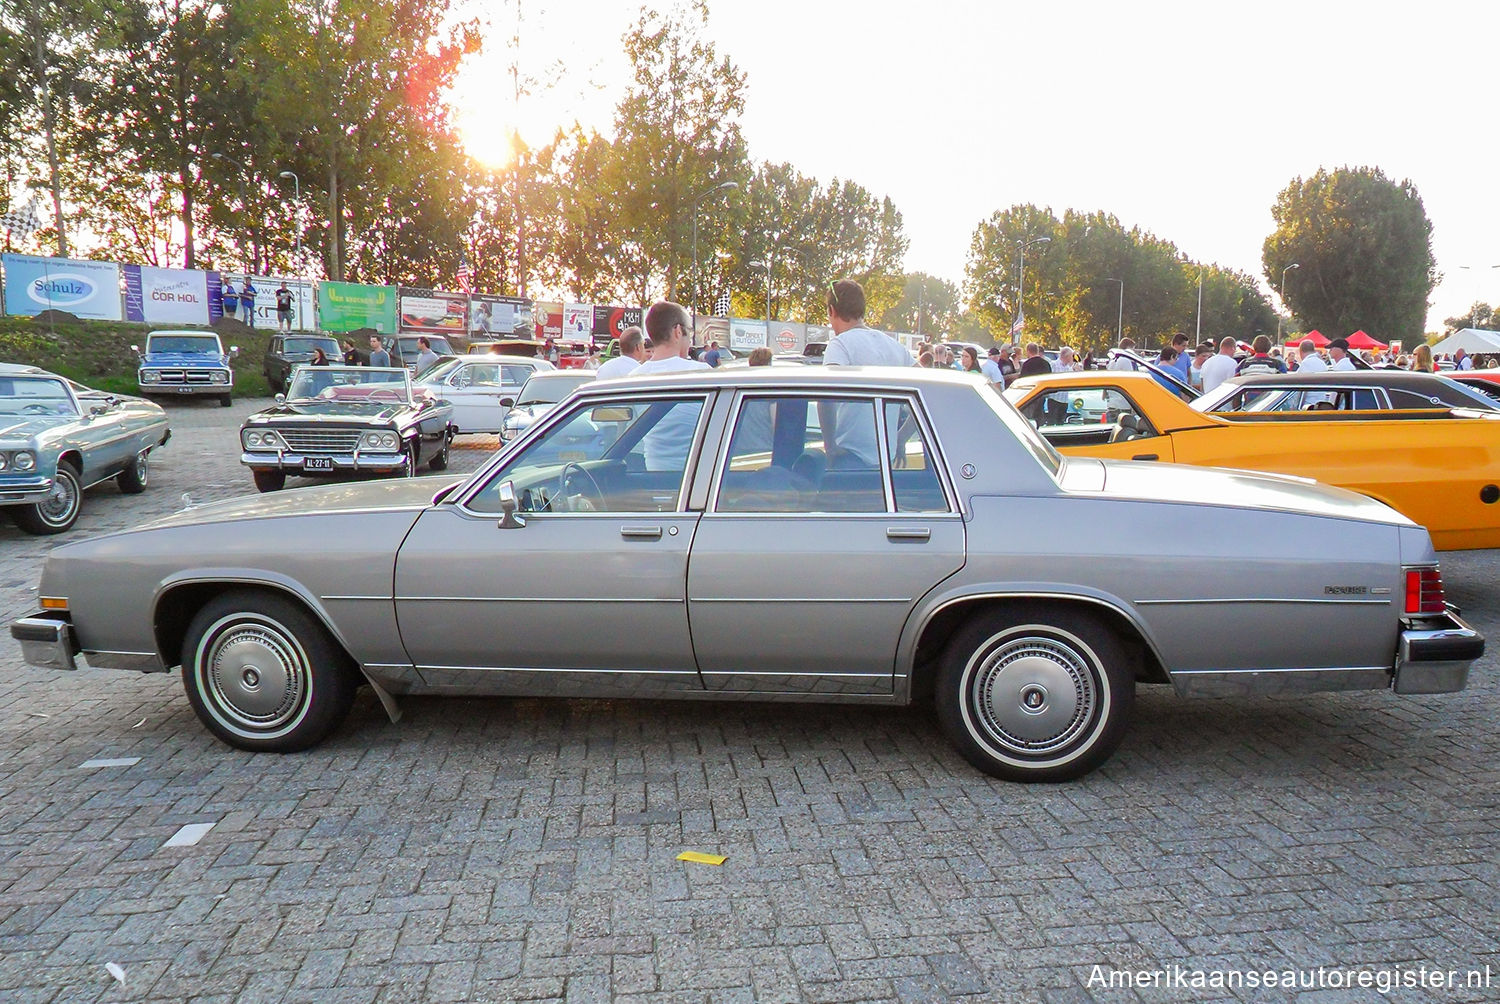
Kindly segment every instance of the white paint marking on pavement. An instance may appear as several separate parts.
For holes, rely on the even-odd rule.
[[[182,826],[170,839],[165,842],[164,847],[180,847],[196,845],[216,824],[212,823],[195,823]]]
[[[105,965],[106,971],[123,986],[125,982],[125,969],[112,962]]]
[[[80,764],[77,769],[90,769],[116,767],[130,767],[140,762],[141,757],[130,757],[128,758],[113,758],[93,759]]]

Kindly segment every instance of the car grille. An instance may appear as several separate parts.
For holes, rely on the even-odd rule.
[[[163,384],[197,384],[206,385],[212,383],[212,371],[202,370],[163,369],[159,371],[159,382]]]
[[[276,430],[286,442],[291,451],[298,453],[325,454],[352,454],[356,448],[362,434],[362,430],[277,428]]]

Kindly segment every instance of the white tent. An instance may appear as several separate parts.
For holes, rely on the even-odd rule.
[[[1461,348],[1471,355],[1478,353],[1500,353],[1500,331],[1468,328],[1458,331],[1432,346],[1433,355],[1446,354],[1451,355]]]

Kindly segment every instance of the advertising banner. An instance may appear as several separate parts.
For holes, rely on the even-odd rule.
[[[525,298],[485,294],[474,294],[470,299],[469,332],[475,339],[514,337],[530,339],[536,336],[533,318],[533,302]]]
[[[252,285],[256,291],[254,306],[254,326],[258,329],[273,329],[279,326],[277,310],[277,290],[284,284],[293,297],[291,331],[316,331],[316,317],[315,310],[317,299],[314,281],[282,277],[251,276]],[[225,274],[236,290],[242,289],[244,274],[237,275]],[[222,305],[222,296],[214,296],[211,292],[211,303],[216,301]],[[243,304],[237,317],[244,318]]]
[[[427,333],[447,335],[461,335],[465,333],[468,298],[464,293],[403,286],[399,288],[400,306],[400,320],[399,325],[401,333]]]
[[[156,324],[182,324],[205,326],[222,317],[219,273],[147,266],[125,265],[122,269],[125,282],[125,320]]]
[[[825,325],[807,324],[805,328],[804,346],[809,343],[820,342],[828,342],[834,336],[831,328]]]
[[[591,341],[592,336],[594,307],[590,304],[571,303],[563,305],[562,332],[561,336],[564,340],[575,341]]]
[[[5,253],[0,259],[0,264],[4,269],[4,313],[20,316],[33,316],[47,309],[67,311],[81,318],[122,321],[119,266],[114,263],[76,260]]]
[[[347,332],[369,327],[381,334],[395,334],[397,330],[397,291],[395,287],[324,281],[318,284],[318,313],[320,330],[332,332]]]
[[[729,347],[736,352],[749,352],[756,348],[767,346],[767,325],[765,321],[732,318],[729,322],[730,331],[729,338]]]
[[[776,353],[789,353],[800,354],[806,339],[806,325],[796,322],[777,321],[771,327],[769,341],[769,347]]]
[[[594,305],[593,312],[592,333],[596,341],[607,344],[610,339],[618,338],[626,327],[641,325],[643,313],[642,308],[605,305]]]
[[[553,302],[537,302],[534,306],[534,317],[536,333],[536,338],[543,339],[551,338],[556,339],[561,337],[563,329],[563,304]]]
[[[728,318],[699,315],[695,320],[694,345],[706,347],[711,341],[716,341],[722,346],[728,346],[730,338],[730,324]]]

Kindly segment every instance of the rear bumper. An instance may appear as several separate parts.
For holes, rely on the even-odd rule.
[[[75,657],[79,650],[67,613],[62,611],[43,611],[11,622],[11,636],[20,644],[24,661],[29,665],[39,668],[73,671],[79,668]]]
[[[1440,617],[1416,622],[1401,633],[1392,687],[1395,692],[1402,694],[1423,694],[1456,692],[1465,689],[1470,666],[1484,654],[1485,639],[1451,609]]]

